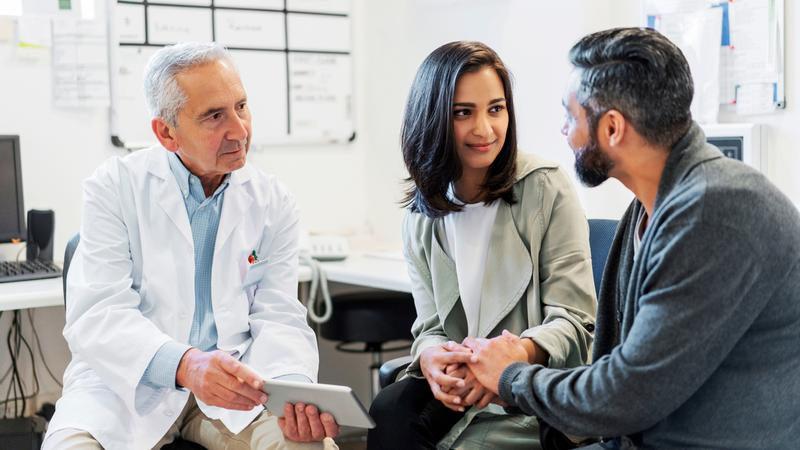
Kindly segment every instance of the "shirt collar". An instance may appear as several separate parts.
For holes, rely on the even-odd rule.
[[[175,152],[169,152],[168,159],[170,168],[175,177],[184,199],[188,198],[192,193],[191,184],[196,185],[194,197],[201,202],[205,199],[205,195],[202,189],[202,185],[199,178],[187,169]],[[230,178],[230,174],[226,174],[222,182],[211,197],[213,198],[220,194],[226,189],[229,184]]]

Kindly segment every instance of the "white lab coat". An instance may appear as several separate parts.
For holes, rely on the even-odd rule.
[[[73,356],[64,376],[64,390],[47,433],[64,428],[76,428],[88,431],[107,449],[150,449],[176,420],[190,394],[186,390],[150,388],[139,381],[157,350],[168,341],[188,342],[195,306],[193,240],[184,201],[167,159],[168,151],[159,146],[107,161],[85,182],[81,240],[69,269],[65,335]],[[218,336],[218,349],[241,354],[241,360],[267,378],[299,373],[317,381],[318,353],[315,337],[306,320],[306,310],[296,298],[298,218],[294,200],[285,187],[274,178],[248,164],[231,174],[223,203],[213,257],[211,295]],[[260,406],[246,413],[212,407],[198,402],[205,415],[219,419],[233,432],[238,432],[263,410]],[[251,269],[247,258],[254,249],[266,263]],[[248,270],[257,270],[256,284],[242,286]]]

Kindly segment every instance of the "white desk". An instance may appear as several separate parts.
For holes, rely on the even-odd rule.
[[[64,304],[62,278],[54,278],[38,280],[24,281],[0,283],[0,311],[55,306]],[[299,271],[299,282],[306,282],[310,281],[311,272],[309,268],[305,267],[301,267]]]
[[[343,283],[360,286],[411,293],[411,284],[405,263],[399,255],[395,256],[386,253],[364,252],[351,254],[346,260],[338,262],[327,262],[320,264],[327,276],[328,281]]]
[[[0,311],[22,309],[63,305],[62,284],[62,277],[46,279],[14,282],[0,283]]]
[[[367,287],[405,292],[411,292],[411,286],[405,263],[399,256],[387,256],[381,253],[364,252],[351,254],[345,261],[335,262],[326,262],[321,264],[329,281]],[[62,277],[49,279],[4,283],[0,283],[0,311],[43,307],[63,305]],[[301,266],[298,274],[300,282],[309,282],[311,273],[309,267]]]

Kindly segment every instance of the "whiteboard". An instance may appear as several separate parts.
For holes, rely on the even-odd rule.
[[[112,0],[110,5],[111,139],[114,144],[132,149],[145,147],[155,143],[143,91],[143,71],[150,56],[162,46],[184,41],[216,41],[228,48],[237,66],[247,93],[253,121],[252,147],[256,149],[295,143],[334,143],[354,140],[352,34],[349,0],[163,0],[144,2],[140,0]]]

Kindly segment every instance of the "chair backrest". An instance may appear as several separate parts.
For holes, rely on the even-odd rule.
[[[590,248],[592,260],[592,266],[596,295],[599,296],[600,285],[606,261],[616,230],[618,222],[617,220],[601,219],[589,219],[590,243]]]
[[[66,306],[66,294],[67,276],[71,260],[78,245],[80,240],[80,234],[76,233],[68,242],[65,251],[62,274],[62,285],[64,297],[64,302]]]

